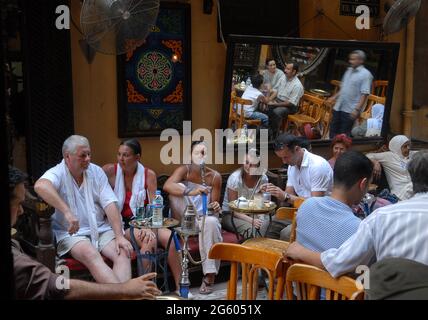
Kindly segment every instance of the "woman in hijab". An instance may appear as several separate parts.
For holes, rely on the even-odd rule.
[[[408,163],[416,151],[410,151],[411,142],[405,135],[396,135],[389,143],[389,151],[380,153],[370,153],[366,156],[373,161],[374,167],[374,174],[375,178],[380,178],[381,168],[383,168],[392,194],[394,194],[401,200],[409,199],[413,194],[413,188],[407,168]]]
[[[371,117],[365,121],[359,126],[353,127],[351,134],[354,137],[365,137],[380,136],[381,134],[383,120],[384,112],[384,104],[375,104],[372,108],[371,113]]]

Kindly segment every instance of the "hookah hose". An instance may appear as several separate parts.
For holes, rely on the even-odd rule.
[[[181,249],[181,245],[176,232],[173,231],[173,238],[176,251],[180,251]]]

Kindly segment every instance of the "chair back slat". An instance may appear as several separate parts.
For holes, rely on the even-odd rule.
[[[308,298],[313,299],[320,299],[321,288],[325,288],[325,299],[327,300],[362,299],[364,295],[364,291],[361,285],[355,280],[349,277],[345,276],[334,278],[327,272],[316,267],[302,264],[293,264],[288,268],[286,278],[286,285],[287,299],[291,301],[294,297],[293,292],[293,284],[297,288],[301,285],[308,285],[319,288],[315,298],[314,294],[309,294]]]
[[[223,243],[216,243],[211,249],[208,256],[211,259],[223,260],[231,262],[231,268],[230,279],[228,285],[227,299],[233,300],[237,300],[237,297],[238,262],[241,266],[242,278],[242,292],[241,299],[256,299],[257,295],[258,281],[259,270],[263,270],[268,274],[269,280],[269,284],[268,299],[274,300],[275,278],[279,276],[283,277],[282,273],[284,272],[282,258],[282,254],[274,251],[267,251],[259,248],[247,247],[239,244]]]

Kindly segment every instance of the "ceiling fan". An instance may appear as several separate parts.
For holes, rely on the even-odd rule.
[[[154,26],[159,12],[160,0],[84,0],[81,10],[80,17],[80,30],[83,36],[79,43],[87,59],[88,63],[92,62],[96,52],[105,54],[118,55],[125,53],[132,49],[132,46],[141,45]]]
[[[387,35],[398,32],[408,24],[409,20],[413,18],[417,13],[421,5],[421,0],[390,0],[385,3],[385,10],[387,14],[384,19],[383,24],[383,30],[385,35]]]

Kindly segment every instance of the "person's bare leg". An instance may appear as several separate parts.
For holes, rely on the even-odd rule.
[[[146,241],[141,241],[139,236],[140,232],[140,229],[134,228],[134,236],[137,244],[140,249],[140,253],[142,254],[146,254],[148,252],[152,253],[153,251],[154,253],[155,244],[155,240],[152,240],[147,243]],[[142,264],[143,262],[143,269],[148,272],[149,272],[150,264],[151,264],[149,260],[147,259],[143,259]],[[125,238],[129,241],[131,242],[130,233],[130,229],[128,228],[125,232]]]
[[[105,246],[101,252],[102,254],[113,262],[113,271],[116,276],[121,283],[128,281],[131,277],[131,268],[130,259],[124,249],[120,249],[119,255],[116,250],[116,241],[112,240]]]
[[[74,245],[70,252],[71,256],[75,259],[79,261],[87,267],[96,282],[101,283],[120,283],[120,281],[113,271],[104,261],[100,254],[93,246],[89,241],[80,241]]]
[[[175,281],[176,289],[177,290],[179,289],[179,285],[181,272],[181,268],[180,257],[179,252],[177,252],[175,246],[174,241],[172,238],[168,254],[168,264],[170,268]],[[158,234],[159,241],[160,245],[164,248],[167,246],[171,232],[169,229],[159,229]]]

